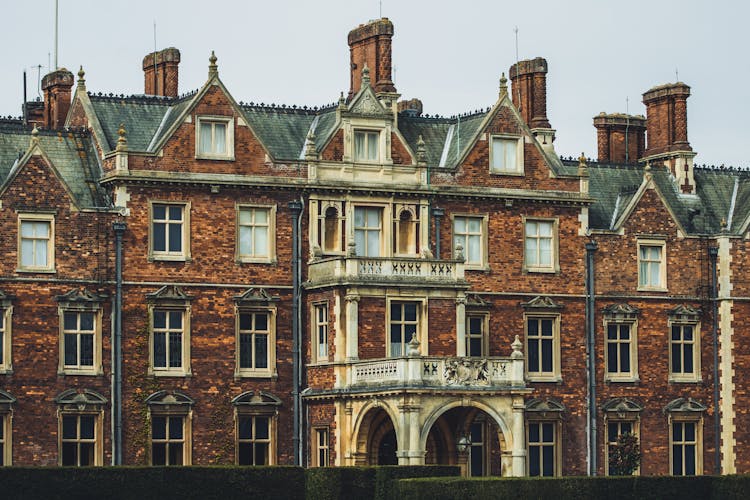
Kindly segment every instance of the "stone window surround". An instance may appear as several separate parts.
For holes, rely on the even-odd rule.
[[[149,218],[148,231],[148,261],[176,261],[189,262],[192,260],[191,255],[190,219],[191,207],[191,202],[187,201],[158,200],[154,199],[148,201],[148,214]],[[178,206],[182,206],[182,247],[180,252],[158,251],[154,251],[154,236],[153,232],[154,222],[153,209],[154,205]]]
[[[417,339],[419,343],[420,356],[428,356],[427,332],[428,318],[428,301],[427,297],[421,296],[414,296],[388,295],[386,298],[386,317],[384,337],[385,337],[385,357],[390,358],[391,356],[390,350],[391,306],[392,303],[413,303],[417,304],[417,313],[416,318],[417,324],[416,329]],[[403,351],[401,357],[406,357],[410,339],[404,339]]]
[[[50,212],[38,211],[36,212],[19,212],[17,220],[17,267],[16,272],[25,273],[56,273],[55,264],[55,218],[56,212]],[[49,236],[47,244],[47,265],[43,266],[24,267],[22,263],[22,224],[25,222],[47,222],[49,225]]]
[[[234,130],[235,120],[233,116],[211,115],[196,115],[195,136],[195,157],[198,159],[221,160],[227,160],[231,161],[235,160],[234,137]],[[202,125],[212,125],[215,123],[226,123],[226,154],[220,154],[200,151],[200,135]]]
[[[102,345],[102,331],[103,317],[102,302],[105,298],[94,294],[81,294],[74,291],[68,294],[58,297],[59,339],[59,352],[58,374],[63,375],[78,375],[99,376],[104,374],[103,368]],[[65,339],[64,316],[68,312],[79,313],[92,313],[94,317],[93,362],[92,367],[73,367],[65,365]]]
[[[277,204],[269,204],[238,203],[235,208],[236,214],[236,231],[235,260],[237,264],[246,263],[264,263],[277,264],[276,245],[276,224]],[[260,209],[267,210],[268,214],[268,245],[267,254],[262,256],[243,255],[240,250],[240,213],[245,209]]]
[[[559,217],[539,217],[522,215],[522,246],[523,259],[522,264],[524,273],[553,273],[560,274],[559,255]],[[527,264],[526,253],[526,228],[527,222],[552,222],[551,262],[549,266],[543,265],[531,265]]]
[[[456,237],[455,222],[455,218],[466,218],[468,223],[468,218],[481,219],[480,252],[480,263],[470,262],[467,260],[468,250],[463,244],[462,254],[466,260],[464,265],[466,270],[473,270],[488,271],[490,268],[488,259],[489,249],[488,251],[489,219],[489,215],[485,213],[484,214],[458,212],[450,214],[451,227],[452,233],[451,244],[452,248]],[[458,257],[457,250],[454,246],[451,250],[454,259]]]
[[[183,457],[182,465],[192,465],[192,419],[193,415],[192,408],[194,401],[184,394],[178,391],[169,391],[161,390],[152,394],[146,398],[145,402],[148,408],[148,417],[149,421],[148,430],[148,454],[149,464],[153,465],[153,442],[152,440],[153,422],[153,416],[166,417],[181,417],[183,425]]]
[[[540,382],[558,382],[562,381],[561,366],[562,362],[561,355],[560,332],[561,315],[560,312],[528,309],[523,315],[524,325],[524,336],[527,340],[524,350],[526,354],[527,360],[524,364],[526,371],[526,376],[529,381]],[[529,320],[537,320],[540,319],[552,319],[552,343],[552,371],[549,373],[541,371],[541,366],[542,360],[540,356],[540,372],[530,372],[528,366],[528,354],[529,350],[528,343],[529,336],[528,329],[528,324]]]
[[[667,280],[666,243],[665,238],[660,238],[654,235],[650,235],[647,237],[638,237],[637,242],[637,291],[664,292],[668,291],[667,284]],[[655,247],[660,248],[659,279],[659,285],[646,284],[642,285],[641,274],[641,247]]]
[[[525,172],[524,163],[524,140],[523,136],[508,134],[491,134],[489,137],[489,173],[492,175],[517,176],[524,176]],[[512,140],[517,141],[516,152],[516,170],[508,170],[495,168],[493,164],[493,154],[495,139],[504,140]]]
[[[273,394],[263,391],[248,391],[239,395],[232,399],[232,404],[234,408],[235,432],[235,464],[239,464],[239,423],[241,417],[255,417],[260,416],[269,418],[269,435],[270,439],[268,455],[269,463],[266,465],[276,465],[278,461],[277,457],[278,425],[278,410],[282,403],[280,399]]]
[[[317,301],[312,303],[311,312],[311,318],[310,322],[311,326],[311,359],[312,363],[324,363],[328,362],[331,356],[330,355],[330,311],[329,302],[325,300],[323,301]],[[318,351],[319,342],[318,329],[323,324],[318,322],[318,314],[319,308],[325,308],[325,317],[326,345],[326,354],[323,358]]]

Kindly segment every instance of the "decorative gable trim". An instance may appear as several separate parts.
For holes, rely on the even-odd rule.
[[[551,297],[545,296],[538,296],[527,302],[521,303],[521,306],[526,310],[559,310],[564,308],[564,306],[554,301]]]
[[[54,401],[60,406],[62,410],[93,411],[100,411],[107,402],[106,398],[97,392],[87,389],[79,390],[73,389],[69,389],[59,394]]]
[[[272,394],[263,391],[259,391],[256,393],[253,391],[248,391],[239,395],[232,399],[232,404],[236,407],[241,407],[245,408],[254,407],[278,407],[282,405],[281,399]]]
[[[146,294],[146,301],[149,303],[161,303],[168,302],[179,303],[180,305],[184,305],[193,299],[194,297],[184,293],[180,287],[175,285],[165,285],[155,292]]]
[[[267,307],[273,302],[279,302],[279,296],[271,296],[264,288],[251,288],[241,294],[234,296],[235,304],[239,307],[247,307],[260,306]]]
[[[14,403],[16,403],[17,399],[9,393],[5,391],[0,389],[0,412],[6,413],[12,411],[12,407]]]
[[[8,294],[7,294],[1,290],[0,291],[0,307],[5,308],[10,307],[12,303],[15,299],[16,297],[12,295]]]
[[[610,319],[631,320],[635,320],[640,313],[640,310],[626,303],[619,303],[610,305],[602,309],[602,312]]]
[[[615,413],[618,417],[622,418],[627,415],[633,415],[638,414],[643,411],[643,407],[637,403],[627,398],[614,398],[605,402],[601,407],[602,411],[606,413]]]
[[[479,294],[474,293],[470,294],[466,294],[466,307],[475,309],[480,308],[487,308],[491,307],[491,303],[483,298]]]
[[[72,290],[62,295],[56,296],[56,301],[69,305],[92,305],[97,306],[101,303],[104,302],[107,297],[106,295],[100,295],[94,292],[89,291],[85,289],[72,289]]]
[[[195,401],[180,391],[170,391],[162,390],[154,393],[147,397],[145,401],[146,404],[151,407],[157,407],[165,411],[167,411],[171,409],[180,408],[188,409],[194,405]]]
[[[664,413],[684,413],[693,414],[707,411],[707,407],[701,403],[691,398],[677,398],[666,405],[664,409]]]
[[[361,90],[351,101],[346,110],[342,110],[342,116],[354,116],[368,118],[385,119],[383,120],[393,121],[393,115],[390,111],[385,109],[378,99],[372,88],[368,85],[363,85]]]
[[[566,410],[565,406],[560,402],[556,400],[548,398],[543,399],[541,398],[535,398],[530,400],[526,404],[525,411],[532,414],[540,416],[544,418],[552,416],[560,419],[562,415]]]
[[[701,312],[700,308],[694,308],[689,305],[681,304],[674,308],[669,311],[668,314],[671,319],[677,321],[691,322],[695,322],[699,321]]]

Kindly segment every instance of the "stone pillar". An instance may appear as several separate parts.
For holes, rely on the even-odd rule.
[[[421,406],[419,400],[413,400],[408,396],[398,407],[399,412],[398,423],[399,428],[397,434],[399,447],[397,454],[399,465],[424,465],[425,454],[425,450],[421,449],[420,442],[420,433],[421,429],[420,420],[420,416]]]
[[[516,477],[521,477],[526,475],[526,451],[525,442],[524,405],[522,397],[518,396],[513,398],[512,421],[512,471],[510,475]]]
[[[467,301],[465,296],[461,296],[456,299],[456,333],[457,331],[456,340],[457,344],[456,349],[456,355],[459,357],[463,357],[467,356],[466,347],[466,305]]]
[[[359,296],[351,294],[345,296],[346,304],[346,357],[347,361],[354,361],[358,360],[358,306]]]

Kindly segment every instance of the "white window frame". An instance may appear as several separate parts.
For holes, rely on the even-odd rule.
[[[409,344],[410,338],[403,339],[403,351],[398,356],[394,356],[391,352],[391,325],[392,321],[391,314],[391,306],[395,303],[409,303],[416,304],[417,309],[416,314],[416,337],[420,344],[419,348],[421,356],[427,355],[427,345],[426,330],[428,322],[427,311],[428,304],[426,298],[402,296],[387,297],[386,304],[386,316],[385,333],[386,357],[406,357]],[[401,320],[400,324],[403,326],[412,323]]]
[[[4,305],[0,300],[0,315],[2,318],[2,328],[0,328],[0,347],[2,350],[2,357],[0,357],[0,374],[9,374],[13,372],[12,361],[12,319],[13,305]]]
[[[235,378],[273,378],[277,377],[276,364],[276,343],[277,309],[273,306],[264,307],[242,306],[235,306]],[[266,314],[268,331],[267,336],[267,368],[244,368],[240,366],[241,346],[241,335],[246,331],[240,329],[240,316],[246,314]],[[254,332],[254,330],[247,330],[249,332]],[[254,341],[253,343],[253,353],[254,351]]]
[[[559,218],[543,218],[522,216],[523,266],[524,272],[543,273],[557,273],[560,271],[559,264]],[[551,238],[550,247],[551,255],[549,264],[542,264],[537,257],[536,262],[530,262],[530,255],[527,255],[527,246],[526,242],[529,237],[526,233],[528,223],[544,223],[551,224]],[[531,237],[537,240],[537,255],[539,252],[539,242],[542,238],[537,230],[537,236]]]
[[[239,263],[277,263],[276,250],[276,221],[277,205],[247,204],[236,204],[236,261]],[[267,218],[267,247],[264,255],[260,254],[256,255],[252,254],[242,253],[241,227],[263,227],[263,224],[241,224],[240,219],[242,211],[250,211],[253,213],[260,210],[267,211]],[[254,247],[254,230],[252,244]]]
[[[317,227],[313,228],[318,230],[318,243],[321,249],[322,254],[327,255],[339,255],[343,254],[342,241],[342,233],[345,219],[345,215],[343,206],[343,202],[329,203],[320,202],[320,212],[317,217],[317,221],[310,222],[317,222]],[[329,210],[333,210],[337,213],[334,222],[335,226],[334,230],[330,235],[326,225],[328,219],[327,214]],[[326,243],[329,236],[334,240],[334,244],[332,248],[327,247]]]
[[[317,302],[312,304],[311,319],[311,323],[312,328],[311,335],[311,358],[314,363],[329,362],[330,353],[329,338],[330,328],[330,311],[328,301],[324,302]],[[320,339],[322,333],[325,339],[325,353],[322,353]],[[324,321],[321,321],[319,312],[323,309],[325,316]]]
[[[528,380],[539,382],[558,382],[562,380],[561,369],[561,354],[560,331],[561,315],[556,313],[531,312],[524,314],[524,330],[526,361],[524,364]],[[546,371],[542,370],[542,349],[541,342],[538,346],[539,362],[539,371],[530,371],[528,359],[531,349],[529,345],[530,336],[529,331],[529,321],[539,321],[549,320],[552,321],[552,371]],[[541,331],[534,338],[542,340]]]
[[[166,201],[156,200],[149,200],[149,214],[148,235],[149,239],[148,258],[149,261],[190,261],[190,222],[191,202],[185,202]],[[169,206],[178,206],[182,208],[181,233],[181,251],[172,251],[168,250],[169,244],[168,237],[169,231],[165,228],[165,239],[166,249],[158,251],[154,249],[155,238],[154,237],[154,225],[157,221],[154,218],[154,206],[163,205],[167,207],[167,218]],[[165,224],[169,224],[172,219],[159,219],[159,222],[164,221]]]
[[[394,231],[393,238],[393,242],[394,256],[400,256],[413,257],[419,255],[420,245],[420,230],[419,206],[409,206],[401,204],[397,204],[393,206],[393,215],[392,213]],[[405,244],[408,248],[406,252],[402,252],[401,247],[403,243],[401,236],[401,229],[403,224],[406,224],[409,230]],[[402,214],[408,214],[409,217],[406,221],[401,219]]]
[[[382,130],[375,129],[359,128],[358,127],[353,129],[352,134],[352,156],[355,163],[381,163],[381,138]],[[363,155],[358,155],[359,150],[357,148],[357,136],[364,135],[365,150],[369,152],[370,141],[375,140],[376,144],[375,150],[376,152],[376,158],[363,157]]]
[[[463,248],[462,253],[465,260],[465,269],[474,270],[488,270],[488,214],[455,213],[451,214],[452,242],[452,249],[453,259],[458,258],[456,239],[461,237],[462,241],[461,245]],[[469,253],[468,242],[470,236],[476,236],[477,232],[469,232],[469,219],[480,220],[480,231],[478,234],[480,240],[479,245],[480,257],[478,261],[469,260]],[[456,228],[456,219],[463,219],[466,225],[466,231],[459,234]]]
[[[668,324],[669,330],[668,336],[669,352],[669,382],[698,382],[702,380],[701,373],[701,346],[700,321],[690,321],[670,319]],[[681,339],[676,342],[681,348],[687,343],[683,340],[684,330],[686,326],[692,327],[693,331],[692,350],[693,373],[685,373],[684,368],[684,355],[681,361],[683,370],[680,372],[673,371],[673,349],[675,342],[672,336],[672,328],[679,327],[681,331]],[[684,354],[684,349],[681,349],[681,353]]]
[[[12,448],[13,439],[12,438],[12,420],[13,414],[11,410],[6,411],[0,411],[0,428],[2,431],[2,438],[0,441],[2,444],[2,449],[0,452],[0,459],[2,459],[2,463],[0,466],[11,466],[13,457]]]
[[[604,321],[604,373],[605,381],[616,382],[636,382],[639,380],[638,369],[638,323],[637,319],[627,319],[611,318],[607,317]],[[610,342],[619,345],[625,343],[619,338],[620,334],[619,327],[623,325],[629,325],[629,342],[630,370],[626,372],[619,370],[619,365],[617,371],[610,371],[609,348]],[[616,325],[618,328],[618,338],[613,340],[609,339],[609,325]],[[617,360],[618,364],[621,362],[620,351],[618,350]]]
[[[621,433],[615,437],[615,441],[611,441],[609,435],[609,428],[610,424],[617,425],[619,429],[622,424],[629,424],[632,430],[632,434],[636,437],[640,446],[640,419],[635,416],[629,418],[626,416],[624,418],[614,415],[605,414],[604,425],[605,457],[604,465],[605,469],[605,475],[610,476],[609,465],[610,447],[616,444],[616,440]],[[632,475],[640,475],[640,466],[633,473]]]
[[[149,464],[154,465],[153,449],[155,444],[165,445],[165,462],[169,462],[169,457],[168,446],[170,442],[182,442],[182,464],[160,464],[157,466],[187,466],[192,465],[192,411],[164,411],[160,408],[151,407],[149,411],[149,442],[148,446]],[[177,418],[181,419],[182,427],[182,440],[172,440],[169,436],[170,418]],[[153,433],[154,418],[165,418],[165,438],[154,440]]]
[[[235,121],[233,116],[205,115],[203,116],[196,116],[195,139],[195,156],[199,159],[222,160],[235,160],[234,143],[234,127]],[[226,150],[224,153],[208,152],[201,151],[201,130],[203,126],[211,126],[212,130],[212,150],[214,147],[214,124],[221,123],[225,124],[226,130]]]
[[[262,466],[275,465],[276,461],[276,415],[272,413],[260,412],[247,412],[238,410],[235,415],[236,422],[235,429],[235,446],[236,452],[235,463],[239,466]],[[240,444],[250,444],[253,450],[252,457],[253,464],[240,464]],[[255,444],[267,444],[267,449],[266,464],[255,464]],[[268,419],[268,438],[260,438],[256,437],[256,419],[263,418]],[[248,439],[240,439],[240,423],[241,419],[251,419],[252,437]]]
[[[330,466],[330,433],[328,427],[323,427],[317,426],[312,428],[311,459],[311,467],[326,467]]]
[[[190,344],[191,344],[190,325],[191,310],[190,306],[178,306],[161,304],[157,302],[148,306],[149,320],[149,365],[148,374],[155,376],[187,376],[191,374],[191,362],[190,357],[191,353]],[[182,350],[181,354],[182,358],[180,367],[169,367],[168,351],[169,347],[169,337],[166,338],[167,360],[167,366],[163,367],[156,367],[154,357],[155,346],[154,321],[154,314],[155,310],[169,312],[178,312],[182,314]],[[168,330],[172,330],[171,326]]]
[[[489,170],[491,174],[508,175],[524,175],[524,138],[520,136],[500,134],[489,135]],[[509,143],[515,141],[515,169],[504,168],[505,164],[501,166],[496,166],[494,161],[495,155],[495,140]]]
[[[89,465],[96,466],[103,466],[103,411],[74,411],[66,410],[58,412],[58,465],[63,466],[63,445],[67,442],[74,442],[79,445],[82,443],[93,443],[94,463]],[[94,438],[89,440],[83,440],[80,436],[73,440],[63,438],[63,421],[65,417],[75,417],[76,421],[77,433],[80,434],[80,418],[83,416],[90,416],[94,418]],[[80,466],[80,453],[78,453],[78,463],[73,466]]]
[[[466,348],[465,352],[467,357],[472,357],[471,352],[471,338],[480,338],[481,346],[481,354],[474,357],[485,357],[489,355],[489,343],[488,339],[489,325],[489,313],[468,311],[465,314],[466,318],[465,337]],[[478,319],[481,323],[482,330],[480,335],[472,334],[471,327],[471,319]]]
[[[73,305],[66,305],[58,308],[59,326],[59,348],[60,350],[58,372],[60,374],[73,375],[103,375],[102,354],[102,310],[98,307],[94,309],[90,307],[77,307]],[[80,340],[81,330],[69,331],[65,329],[65,313],[72,313],[78,315],[80,324],[80,314],[84,313],[93,315],[94,324],[93,333],[93,364],[90,366],[80,365],[80,352],[78,349],[78,365],[65,365],[65,334],[77,334],[80,348]]]
[[[371,232],[377,231],[379,235],[379,247],[377,256],[363,255],[357,254],[357,256],[362,257],[383,258],[387,256],[388,246],[386,242],[388,236],[385,221],[386,219],[387,207],[376,204],[356,204],[352,206],[351,229],[352,240],[355,244],[356,249],[356,237],[357,231],[364,231],[365,239],[365,248],[367,248],[367,235]],[[356,226],[356,213],[358,209],[365,210],[365,214],[367,210],[377,210],[379,213],[379,226],[376,228],[368,226]],[[365,223],[367,223],[367,217],[365,216]]]
[[[55,273],[55,215],[50,213],[19,213],[17,225],[17,272]],[[22,227],[24,223],[47,223],[49,227],[49,231],[46,248],[47,254],[47,259],[45,265],[38,265],[24,266],[23,259],[22,243],[24,239],[22,236]],[[33,238],[32,241],[36,241],[43,240],[43,238]]]
[[[561,432],[562,426],[559,419],[552,419],[530,418],[526,421],[525,429],[526,435],[527,469],[527,474],[531,477],[557,477],[562,475],[561,449],[562,447]],[[543,441],[543,430],[542,425],[547,424],[552,425],[553,431],[553,438],[552,442],[553,450],[553,470],[551,475],[545,475],[543,469],[543,453],[540,449],[540,474],[537,476],[531,476],[531,447],[534,446],[544,447],[548,441]],[[532,443],[530,439],[530,427],[533,425],[539,425],[539,432],[540,440],[536,442]]]
[[[638,291],[657,291],[662,292],[667,291],[667,274],[666,251],[666,243],[664,240],[646,239],[639,239],[637,242],[637,261]],[[647,270],[645,277],[642,273],[642,264],[647,263],[647,265],[659,265],[659,283],[654,284],[649,281],[650,274]],[[641,248],[658,248],[660,253],[660,260],[656,261],[648,259],[644,262],[641,255]]]
[[[679,445],[683,446],[682,466],[683,473],[678,475],[684,476],[685,465],[684,458],[684,446],[693,443],[684,440],[684,424],[689,423],[695,425],[695,439],[694,443],[695,447],[695,476],[703,475],[703,418],[690,415],[685,415],[678,413],[669,415],[669,474],[674,475],[674,467],[676,458],[674,454],[674,446]],[[673,424],[678,423],[683,425],[683,440],[678,442],[674,440]]]

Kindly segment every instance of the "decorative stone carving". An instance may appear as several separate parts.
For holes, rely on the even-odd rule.
[[[488,363],[487,359],[477,359],[464,358],[458,359],[446,360],[444,374],[445,380],[448,385],[489,385],[489,378]]]

